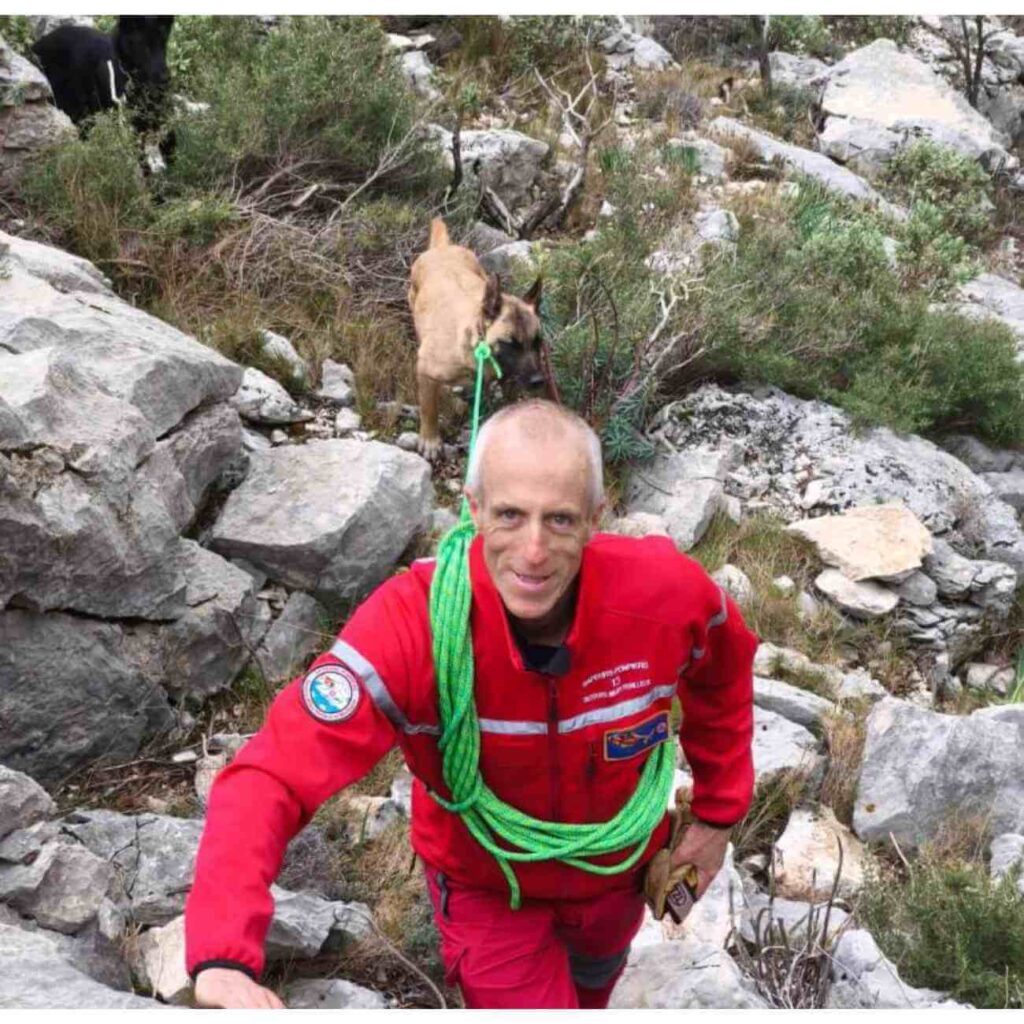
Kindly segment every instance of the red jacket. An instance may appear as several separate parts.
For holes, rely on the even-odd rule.
[[[525,670],[500,599],[485,566],[479,537],[470,550],[476,702],[481,731],[480,770],[497,796],[535,817],[566,822],[607,821],[628,801],[652,745],[666,738],[671,699],[678,694],[684,711],[680,739],[694,777],[693,813],[706,822],[728,825],[743,817],[752,797],[752,662],[758,639],[746,627],[736,606],[699,566],[665,538],[632,539],[598,533],[584,548],[574,622],[566,639],[568,669],[558,677]],[[278,874],[286,845],[331,795],[365,775],[397,741],[414,776],[411,843],[418,854],[456,881],[507,892],[507,884],[493,858],[474,840],[460,819],[430,798],[427,786],[446,796],[437,741],[439,731],[428,606],[433,560],[423,560],[379,587],[355,613],[330,650],[276,697],[265,724],[215,781],[186,911],[186,953],[189,972],[218,963],[242,967],[258,977],[263,967],[263,941],[274,908],[268,887]],[[585,899],[614,887],[635,886],[639,869],[666,840],[666,821],[661,822],[636,869],[619,875],[598,876],[553,861],[513,865],[525,898]]]

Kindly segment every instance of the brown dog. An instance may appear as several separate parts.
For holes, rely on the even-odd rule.
[[[438,426],[438,403],[441,384],[453,385],[471,378],[477,366],[472,352],[481,339],[486,340],[501,369],[503,385],[516,385],[525,390],[534,390],[546,384],[541,367],[540,321],[537,312],[543,281],[539,278],[522,299],[502,293],[498,275],[487,275],[470,249],[452,244],[443,220],[432,220],[429,247],[412,263],[408,296],[418,342],[417,371],[420,412],[419,452],[433,462],[442,447]]]

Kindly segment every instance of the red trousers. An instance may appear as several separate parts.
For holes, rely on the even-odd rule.
[[[454,883],[429,864],[426,873],[448,983],[460,985],[467,1008],[606,1008],[614,986],[625,965],[631,940],[642,925],[644,900],[640,891],[619,890],[587,902],[524,900],[520,910],[511,910],[508,894],[476,889]]]

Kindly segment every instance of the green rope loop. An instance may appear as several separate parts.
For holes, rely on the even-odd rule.
[[[480,732],[474,694],[474,663],[470,622],[472,596],[469,569],[469,548],[476,533],[467,502],[464,498],[459,521],[440,542],[430,593],[429,605],[441,728],[440,747],[444,780],[454,799],[448,800],[431,790],[431,795],[444,809],[459,815],[473,837],[495,858],[509,885],[512,909],[521,907],[521,891],[511,863],[555,860],[593,874],[610,875],[626,871],[636,863],[665,812],[674,777],[675,761],[673,743],[663,741],[648,758],[633,796],[613,818],[602,823],[574,824],[538,820],[497,797],[484,780],[479,768]],[[489,360],[500,378],[501,372],[486,341],[474,348],[477,370],[470,447],[471,454],[477,438],[485,361]],[[591,864],[593,858],[630,849],[614,864]]]

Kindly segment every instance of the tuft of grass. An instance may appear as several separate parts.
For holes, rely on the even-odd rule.
[[[773,844],[783,831],[791,813],[804,798],[808,789],[809,781],[806,772],[794,769],[783,771],[756,785],[751,805],[745,818],[733,828],[732,838],[737,861],[756,854],[770,854]]]
[[[852,826],[855,797],[863,756],[863,750],[866,737],[866,722],[869,706],[867,702],[858,702],[860,706],[849,706],[840,711],[831,712],[824,717],[823,726],[828,755],[828,762],[821,792],[821,802],[831,807],[837,819],[847,826]]]

